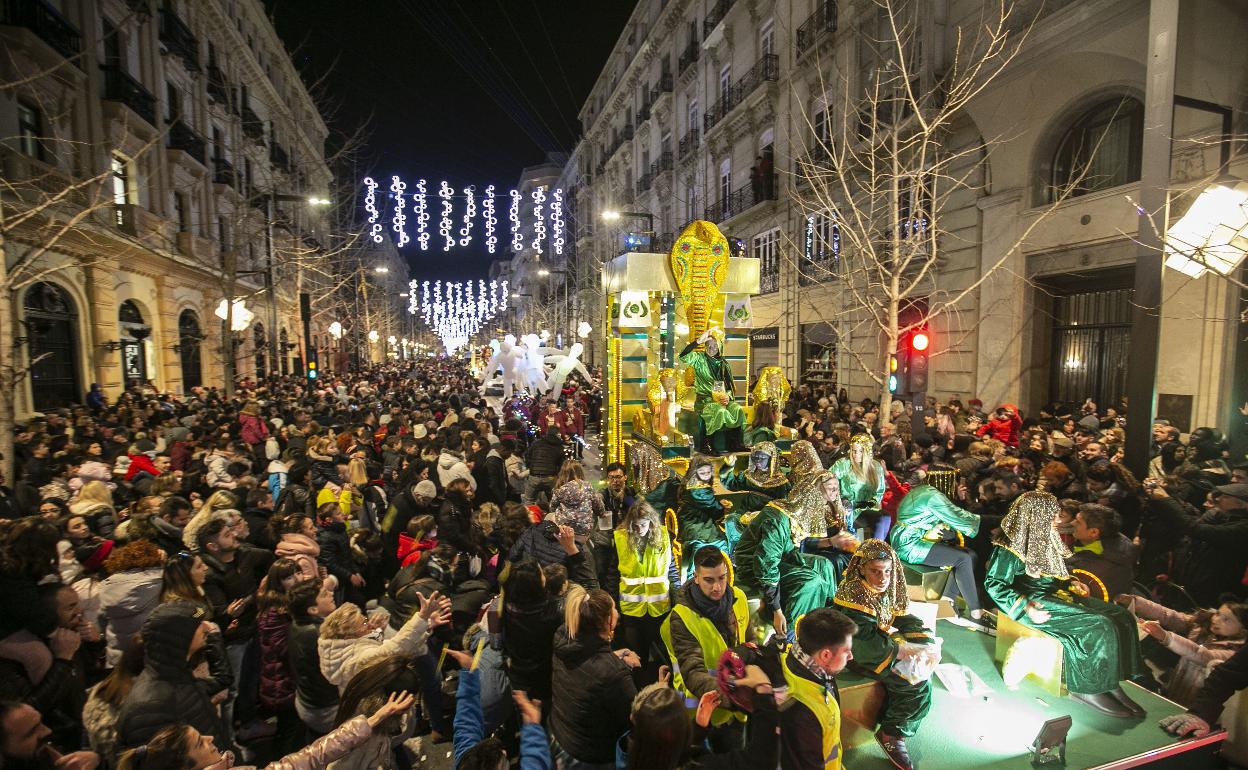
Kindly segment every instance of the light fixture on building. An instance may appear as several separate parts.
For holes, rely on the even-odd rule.
[[[245,301],[240,299],[232,301],[231,320],[231,331],[238,332],[245,331],[254,319],[254,314],[245,305]],[[227,315],[227,300],[222,299],[213,313],[224,322]]]
[[[308,198],[308,204],[315,206],[322,206],[331,205],[332,201],[327,198],[322,198],[313,196]]]
[[[587,322],[581,321],[577,327],[577,333],[580,338],[585,338],[591,333],[592,329],[591,325]]]
[[[337,321],[333,321],[328,328],[328,332],[337,340],[341,339],[344,333],[343,325]]]
[[[379,333],[375,330],[368,331],[368,338],[369,342],[374,343],[378,341],[380,337]]]
[[[546,268],[543,267],[538,270],[538,275],[542,277],[546,277],[550,275],[550,271]]]
[[[1166,266],[1194,278],[1200,278],[1208,269],[1225,276],[1231,274],[1243,260],[1248,246],[1248,182],[1227,176],[1206,187],[1198,196],[1186,213],[1167,229],[1164,246]]]

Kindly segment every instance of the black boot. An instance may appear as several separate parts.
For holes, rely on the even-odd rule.
[[[904,738],[900,736],[889,735],[881,730],[876,735],[876,739],[892,764],[899,770],[915,770],[915,766],[911,759]]]
[[[1146,716],[1146,710],[1127,695],[1120,685],[1109,693],[1115,699],[1135,717],[1142,718]]]
[[[1132,718],[1132,714],[1128,709],[1109,693],[1084,694],[1071,692],[1071,697],[1088,705],[1101,713],[1120,718]]]
[[[749,447],[743,442],[743,430],[740,426],[730,429],[727,435],[728,450],[732,452],[749,452]]]

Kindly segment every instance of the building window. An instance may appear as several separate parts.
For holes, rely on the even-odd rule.
[[[898,200],[899,222],[899,231],[902,238],[911,238],[922,237],[928,232],[933,205],[933,192],[931,188],[932,180],[925,175],[913,175],[901,180]]]
[[[814,113],[812,121],[813,133],[813,137],[818,145],[827,145],[830,138],[828,108],[825,106],[820,106]]]
[[[1054,301],[1052,358],[1050,362],[1052,398],[1072,405],[1089,398],[1101,406],[1118,404],[1126,392],[1127,358],[1130,341],[1133,289],[1117,288],[1092,292],[1076,293],[1056,297]]]
[[[731,73],[731,69],[730,65],[725,65],[721,70],[719,77],[718,90],[718,98],[721,103],[726,101],[728,97],[730,89]]]
[[[178,192],[174,192],[174,199],[175,219],[179,232],[190,232],[190,208],[189,199],[186,193]]]
[[[18,134],[20,151],[27,156],[41,161],[45,160],[43,116],[39,109],[26,101],[18,101]]]
[[[1056,201],[1067,189],[1072,197],[1139,181],[1143,131],[1143,105],[1139,100],[1128,97],[1110,99],[1083,113],[1067,131],[1059,143],[1053,157],[1048,193],[1049,202]]]
[[[719,177],[719,201],[723,211],[722,215],[726,215],[732,191],[731,174],[731,159],[727,158],[720,164]]]
[[[109,19],[105,18],[102,21],[102,45],[103,51],[102,64],[106,67],[114,67],[121,68],[123,56],[123,48],[121,34],[117,27]]]
[[[691,98],[688,100],[687,119],[687,129],[689,133],[696,131],[699,125],[699,104],[697,98]]]
[[[760,29],[759,38],[759,48],[760,58],[770,55],[775,53],[775,27],[773,19],[769,19],[763,23]]]
[[[799,284],[804,285],[820,284],[838,279],[839,273],[839,255],[841,244],[838,224],[830,211],[807,215],[803,238],[803,254],[801,268],[799,272]]]
[[[119,226],[125,224],[125,207],[130,201],[130,175],[129,171],[130,161],[122,155],[114,153],[111,159],[111,170],[112,196],[115,209],[116,222]]]
[[[166,122],[171,124],[181,119],[181,95],[176,86],[170,82],[166,82]]]
[[[230,249],[230,230],[228,218],[224,216],[218,216],[218,240],[221,251],[227,253]]]
[[[760,292],[764,294],[779,291],[779,260],[780,228],[775,228],[753,237],[751,245],[752,256],[760,261]]]

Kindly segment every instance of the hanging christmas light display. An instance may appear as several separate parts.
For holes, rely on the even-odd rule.
[[[442,250],[449,251],[453,246],[455,241],[451,234],[452,222],[451,218],[453,189],[443,179],[438,194],[442,201],[442,208],[439,232],[445,242]]]
[[[370,225],[370,233],[374,243],[381,243],[383,239],[383,227],[379,221],[380,213],[376,204],[376,195],[378,184],[372,177],[365,177],[364,182],[366,188],[365,201],[365,207]]]
[[[543,216],[543,205],[546,199],[545,186],[538,186],[531,194],[533,202],[534,236],[530,246],[538,258],[542,253],[542,243],[545,239],[546,233],[546,228]]]
[[[418,179],[415,188],[416,192],[413,196],[414,204],[414,212],[417,222],[417,240],[422,251],[427,251],[430,237],[428,229],[429,216],[427,206],[427,184],[425,179]]]
[[[552,229],[551,238],[554,254],[562,255],[565,242],[564,233],[563,202],[563,189],[556,188],[552,193],[550,208]]]
[[[472,186],[464,187],[465,205],[465,211],[463,219],[464,226],[459,231],[460,236],[459,245],[464,248],[469,245],[472,239],[471,234],[472,222],[477,212],[474,189]]]
[[[495,232],[497,221],[495,214],[495,185],[491,184],[485,188],[485,197],[483,203],[483,213],[485,221],[485,236],[487,249],[490,254],[494,254],[497,246],[497,239]]]
[[[517,252],[523,250],[523,237],[520,231],[520,226],[519,209],[522,196],[518,190],[510,190],[511,202],[509,212],[509,218],[511,225],[512,251]]]
[[[407,186],[397,175],[392,177],[391,189],[395,203],[392,228],[398,235],[396,245],[403,248],[410,240],[405,229],[406,217],[404,211],[405,207],[404,192]]]
[[[448,354],[452,354],[467,344],[483,325],[496,315],[497,309],[494,303],[486,301],[487,283],[480,279],[475,287],[472,282],[447,282],[444,300],[441,281],[435,282],[432,298],[428,290],[429,281],[418,282],[414,280],[409,283],[409,313],[420,316],[441,340]],[[500,291],[500,282],[489,281],[488,290],[490,297],[497,297]],[[501,291],[505,297],[506,281],[501,283]],[[414,299],[419,296],[419,303]]]

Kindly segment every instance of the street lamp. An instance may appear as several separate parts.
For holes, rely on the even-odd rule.
[[[388,274],[389,270],[387,266],[378,266],[374,268],[374,272],[378,274]]]

